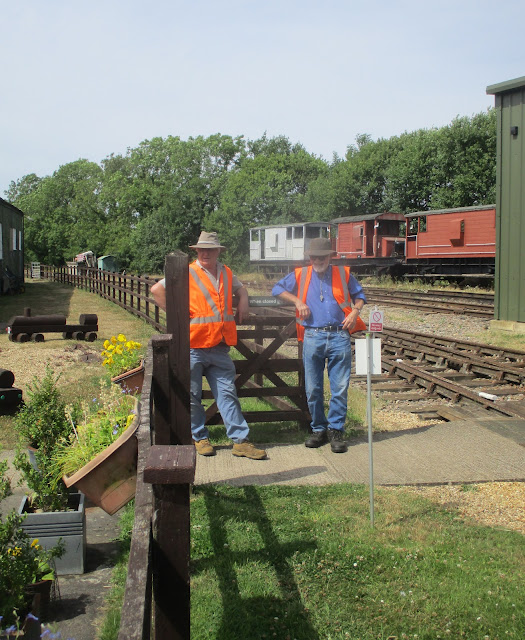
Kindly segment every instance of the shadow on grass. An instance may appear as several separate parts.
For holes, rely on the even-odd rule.
[[[316,542],[291,541],[284,544],[277,537],[256,487],[246,485],[242,488],[243,496],[237,498],[223,494],[214,487],[201,487],[198,492],[204,494],[213,554],[210,558],[196,561],[193,567],[193,574],[210,569],[217,575],[218,587],[222,600],[222,615],[215,637],[224,640],[254,640],[262,638],[293,638],[297,640],[319,640],[320,636],[310,622],[309,612],[303,605],[299,589],[288,560],[295,554],[315,549]],[[250,597],[242,597],[238,574],[245,565],[258,563],[269,566],[273,572],[279,593]],[[261,541],[253,551],[235,551],[230,548],[225,524],[230,521],[240,523],[247,528],[255,524]],[[261,591],[269,591],[268,586],[259,584],[255,586]],[[259,581],[267,581],[267,573],[260,573]],[[255,571],[252,580],[256,582],[258,577]]]
[[[47,281],[36,281],[34,282],[26,281],[25,288],[25,293],[12,296],[3,296],[0,320],[6,323],[14,316],[19,315],[24,315],[24,308],[31,308],[31,316],[44,315],[52,315],[59,314],[68,317],[71,299],[75,290],[74,287]]]

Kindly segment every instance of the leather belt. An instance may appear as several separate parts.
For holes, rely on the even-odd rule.
[[[340,326],[338,325],[327,325],[329,326],[317,327],[305,327],[305,330],[312,330],[318,332],[340,332],[345,330]]]

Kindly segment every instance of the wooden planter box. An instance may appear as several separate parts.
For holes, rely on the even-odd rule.
[[[90,501],[112,515],[126,504],[135,496],[137,467],[138,443],[136,433],[139,422],[139,405],[137,401],[135,419],[119,438],[82,468],[71,476],[63,475],[63,481],[67,487],[74,486],[88,497]]]
[[[80,574],[84,573],[86,546],[86,530],[85,499],[82,493],[71,493],[70,498],[70,511],[32,513],[29,509],[28,495],[24,497],[18,511],[19,515],[26,515],[21,527],[33,539],[38,539],[41,546],[45,549],[51,549],[62,539],[65,545],[65,552],[63,556],[55,559],[56,571],[57,575]]]

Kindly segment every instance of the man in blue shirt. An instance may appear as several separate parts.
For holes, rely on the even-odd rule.
[[[366,301],[362,287],[350,272],[349,267],[331,265],[331,258],[335,253],[328,238],[314,238],[305,254],[310,258],[310,266],[296,269],[278,282],[272,289],[272,294],[293,303],[296,308],[297,333],[299,341],[303,341],[303,359],[305,374],[305,387],[311,418],[312,435],[305,441],[305,447],[316,448],[330,441],[332,453],[342,453],[347,451],[347,445],[344,439],[344,427],[346,419],[348,389],[351,370],[351,350],[350,333],[367,328],[358,316]],[[324,409],[324,375],[325,365],[327,369],[331,396],[327,416]]]

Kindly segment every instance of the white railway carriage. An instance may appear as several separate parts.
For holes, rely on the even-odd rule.
[[[304,261],[304,252],[308,249],[311,239],[319,237],[329,237],[329,222],[300,222],[299,223],[263,226],[250,229],[250,262],[255,263],[272,263],[276,261]]]

